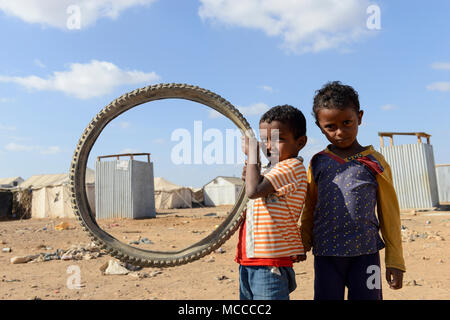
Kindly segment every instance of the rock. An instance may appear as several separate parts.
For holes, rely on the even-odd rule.
[[[427,225],[432,223],[431,222],[430,220],[429,220],[428,220],[425,222]]]
[[[138,241],[132,241],[128,243],[131,244],[139,245],[140,242]]]
[[[68,260],[72,260],[73,258],[74,257],[70,254],[65,254],[61,256],[61,260],[67,261]]]
[[[404,284],[407,286],[416,286],[418,285],[416,281],[417,280],[410,280],[412,281],[408,281]]]
[[[124,267],[128,270],[131,271],[138,271],[142,269],[142,267],[133,265],[128,263],[126,263]]]
[[[11,264],[19,264],[26,263],[40,256],[38,255],[34,255],[36,256],[16,256],[10,259]]]
[[[222,247],[221,247],[214,252],[221,254],[222,254],[226,252],[223,248],[222,250]]]
[[[150,275],[150,277],[155,277],[159,274],[162,274],[162,271],[160,270],[157,270],[153,271]]]
[[[10,253],[12,250],[11,248],[4,248],[3,247],[2,252]]]
[[[125,275],[129,273],[129,270],[124,267],[118,262],[113,260],[109,260],[107,268],[106,268],[104,273],[108,275]]]
[[[216,280],[221,281],[229,279],[227,276],[223,275],[219,276],[216,276]]]
[[[430,260],[430,258],[425,256],[422,256],[422,260]]]
[[[153,242],[147,238],[144,238],[140,239],[140,243],[141,242],[145,244],[153,244]]]
[[[211,257],[207,258],[205,262],[210,263],[215,262],[215,258],[213,256],[209,256]]]

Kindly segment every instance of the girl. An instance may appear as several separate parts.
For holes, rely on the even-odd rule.
[[[357,140],[358,128],[362,121],[363,113],[360,109],[358,95],[354,89],[339,82],[330,82],[318,91],[314,99],[313,112],[318,126],[331,144],[323,151],[315,155],[311,160],[308,172],[308,188],[304,211],[301,220],[302,239],[306,252],[313,248],[315,276],[314,287],[316,300],[327,299],[339,300],[344,298],[345,287],[348,287],[348,299],[382,299],[379,250],[385,247],[386,279],[391,288],[400,290],[405,269],[401,239],[400,211],[392,180],[390,168],[380,153],[376,152],[372,146],[362,147]],[[379,230],[384,238],[380,237]]]

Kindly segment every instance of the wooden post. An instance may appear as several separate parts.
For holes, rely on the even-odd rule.
[[[380,136],[380,145],[382,149],[384,147],[384,143],[383,136]]]
[[[391,135],[390,138],[390,146],[393,146],[394,144],[393,139],[393,135]]]

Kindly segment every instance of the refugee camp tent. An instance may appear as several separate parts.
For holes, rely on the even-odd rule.
[[[69,174],[50,174],[46,175],[34,175],[19,185],[20,189],[32,189],[31,214],[31,218],[73,218],[75,217],[72,209],[69,188]],[[95,214],[95,172],[87,167],[86,172],[86,192],[91,209]]]
[[[185,208],[192,208],[192,198],[191,191],[189,188],[176,185],[177,184],[172,183],[161,177],[154,177],[154,185],[155,207],[157,209]]]
[[[1,189],[0,187],[0,220],[10,217],[12,212],[12,200],[13,196],[11,191],[7,189]]]
[[[205,205],[209,206],[228,205],[234,205],[239,196],[240,192],[244,185],[244,183],[242,179],[236,177],[232,177],[218,176],[203,187],[204,193],[204,199]]]
[[[11,189],[16,187],[21,183],[25,180],[24,179],[20,177],[12,177],[8,178],[0,178],[0,188],[7,189]]]

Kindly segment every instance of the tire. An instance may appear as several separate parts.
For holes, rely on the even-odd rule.
[[[252,135],[249,124],[237,109],[227,101],[215,93],[198,87],[185,84],[159,84],[135,90],[118,98],[102,109],[93,119],[84,131],[75,149],[70,169],[70,191],[72,208],[84,231],[88,233],[92,241],[110,255],[124,262],[143,267],[167,267],[185,264],[201,258],[217,249],[231,237],[243,220],[244,210],[248,200],[245,194],[245,188],[242,189],[238,199],[233,208],[224,221],[210,234],[199,242],[176,252],[163,252],[140,249],[123,243],[112,236],[99,227],[89,206],[85,189],[85,174],[89,154],[95,142],[104,128],[115,118],[134,107],[147,102],[164,99],[183,99],[198,102],[214,109],[230,119],[243,133],[248,132]]]

